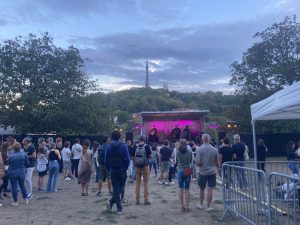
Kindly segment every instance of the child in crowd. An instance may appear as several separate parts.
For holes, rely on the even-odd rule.
[[[37,160],[37,164],[38,176],[39,176],[38,181],[38,190],[40,191],[44,191],[43,188],[43,180],[45,175],[47,175],[47,165],[48,161],[46,157],[46,151],[44,147],[39,147],[38,152]]]

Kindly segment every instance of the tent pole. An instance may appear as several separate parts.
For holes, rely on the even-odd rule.
[[[254,158],[255,168],[257,168],[257,152],[256,137],[255,124],[255,120],[252,120],[252,127],[253,133],[252,131],[253,135],[253,144],[254,154]]]

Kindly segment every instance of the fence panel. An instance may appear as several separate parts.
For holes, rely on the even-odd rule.
[[[225,211],[221,219],[222,221],[227,213],[240,217],[247,221],[251,224],[256,225],[267,225],[269,220],[268,205],[268,199],[267,178],[264,172],[260,170],[253,168],[245,167],[243,163],[239,163],[231,164],[223,164],[222,171],[222,184],[224,207]]]
[[[300,225],[300,180],[299,176],[290,176],[283,174],[275,173],[271,173],[268,179],[269,179],[270,210],[270,224],[281,225]]]

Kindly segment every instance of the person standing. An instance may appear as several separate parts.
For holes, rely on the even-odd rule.
[[[28,160],[28,157],[26,153],[20,151],[21,149],[21,145],[18,141],[12,145],[12,147],[13,153],[9,154],[8,159],[9,166],[8,170],[9,178],[11,183],[12,189],[12,194],[14,202],[11,204],[14,206],[18,206],[18,195],[17,186],[19,185],[24,201],[24,203],[28,204],[28,195],[25,186],[24,182],[25,178],[25,168],[28,168],[28,164],[30,164]]]
[[[169,172],[170,168],[170,159],[172,155],[172,151],[169,147],[169,143],[167,139],[166,141],[165,139],[163,147],[160,149],[159,153],[160,171],[161,169],[159,184],[164,184],[168,185],[169,184],[168,179]]]
[[[295,142],[293,141],[289,141],[287,144],[287,152],[288,168],[291,170],[292,174],[296,174],[299,175],[299,170],[297,164],[298,163],[300,158],[296,152],[295,146]]]
[[[71,168],[71,161],[70,156],[71,158],[70,142],[69,141],[65,141],[64,146],[64,148],[63,148],[61,153],[63,162],[64,177],[65,181],[67,181],[71,180],[70,176],[71,176],[70,172]]]
[[[98,141],[94,141],[92,147],[93,162],[95,170],[95,183],[98,183],[99,181],[99,165],[97,160],[98,156],[98,150],[100,145]]]
[[[257,150],[257,159],[258,163],[257,165],[259,170],[261,170],[265,171],[265,164],[266,158],[267,148],[265,144],[263,139],[259,139],[258,141]]]
[[[47,175],[47,165],[48,161],[46,157],[46,151],[44,147],[39,147],[38,150],[37,158],[37,162],[38,178],[38,190],[40,191],[44,191],[43,186],[43,184],[44,176]]]
[[[2,180],[5,175],[4,162],[3,164],[2,154],[0,154],[0,184],[2,187],[3,180]],[[1,202],[0,204],[0,208],[2,206]]]
[[[99,174],[98,191],[97,196],[101,196],[102,194],[102,185],[105,180],[107,180],[108,190],[111,195],[112,195],[112,191],[111,176],[109,171],[106,167],[105,163],[105,159],[106,149],[109,144],[108,143],[109,139],[108,137],[104,137],[100,142],[100,145],[98,149],[98,157],[97,159],[99,167]]]
[[[114,204],[116,204],[117,208],[117,213],[122,215],[122,205],[120,196],[122,191],[125,184],[125,178],[127,170],[129,165],[130,159],[127,147],[128,146],[120,141],[121,134],[119,130],[114,130],[111,136],[112,140],[111,144],[107,146],[105,156],[105,164],[107,168],[111,175],[111,179],[113,190],[113,194],[110,200],[107,201],[107,211],[111,211]]]
[[[157,143],[153,143],[153,145],[151,147],[151,158],[149,160],[149,165],[150,173],[151,175],[151,171],[152,167],[153,167],[155,174],[155,178],[157,178],[157,176],[158,162],[159,156],[157,148]]]
[[[146,205],[150,205],[151,203],[149,200],[149,187],[148,185],[150,173],[149,164],[149,159],[151,156],[151,151],[150,146],[145,143],[145,139],[144,135],[139,137],[139,142],[135,147],[134,160],[136,175],[136,183],[135,190],[136,200],[136,204],[139,205],[140,203],[140,191],[141,181],[143,177],[144,191],[144,204]]]
[[[189,206],[189,190],[191,179],[191,174],[185,172],[186,170],[190,170],[191,172],[192,156],[192,151],[187,148],[187,142],[185,139],[181,139],[179,143],[179,146],[176,154],[177,166],[177,175],[179,190],[179,197],[182,211],[186,212],[190,211]]]
[[[134,156],[134,150],[131,140],[127,140],[127,145],[130,158],[129,172],[130,182],[133,183],[135,179],[135,168],[133,160]]]
[[[53,143],[50,150],[48,155],[49,167],[49,174],[47,188],[47,192],[57,192],[56,185],[57,177],[59,173],[59,162],[61,159],[60,153],[59,150],[56,149],[56,145],[57,144]]]
[[[31,141],[33,140],[29,137],[25,137],[23,140],[23,149],[24,151],[27,155],[29,162],[29,163],[26,169],[25,183],[26,189],[28,192],[28,198],[32,198],[32,176],[34,169],[36,165],[36,150]]]
[[[92,160],[92,154],[89,148],[90,143],[87,141],[86,140],[83,144],[82,152],[81,153],[79,165],[78,170],[78,183],[80,183],[82,192],[81,191],[81,196],[88,196],[89,183],[90,181],[93,167]]]
[[[210,136],[207,134],[203,134],[202,137],[203,143],[201,147],[197,150],[196,155],[196,161],[197,165],[199,168],[199,173],[198,184],[200,188],[200,204],[196,207],[203,210],[204,208],[203,204],[204,200],[204,193],[207,185],[207,200],[206,211],[209,212],[213,210],[211,206],[213,191],[213,189],[216,185],[216,178],[217,168],[219,168],[220,167],[218,157],[218,150],[211,145],[210,142]]]
[[[246,148],[245,144],[241,142],[239,134],[236,134],[233,136],[234,140],[234,144],[232,145],[233,153],[233,160],[240,162],[236,165],[243,168],[245,165],[245,154]],[[242,169],[236,169],[236,171],[239,187],[242,189],[247,188],[247,181],[246,177],[245,170],[241,168]]]
[[[75,143],[72,147],[72,175],[75,171],[75,177],[78,178],[78,169],[81,153],[82,149],[82,145],[80,144],[80,140],[81,139],[77,138],[75,139]]]
[[[9,142],[4,142],[1,150],[1,154],[4,165],[5,176],[3,177],[2,178],[3,182],[1,186],[0,187],[0,198],[2,197],[2,192],[4,192],[3,195],[3,197],[5,197],[7,198],[8,196],[6,192],[8,192],[8,184],[9,180],[8,169],[8,154],[11,148],[11,144],[10,146]]]
[[[183,130],[183,138],[184,138],[188,141],[192,140],[191,139],[191,131],[188,126],[187,124],[186,126]]]

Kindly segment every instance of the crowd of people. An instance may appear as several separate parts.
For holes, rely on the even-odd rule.
[[[59,173],[62,173],[66,182],[74,178],[81,187],[81,196],[89,196],[89,184],[94,173],[98,188],[97,196],[102,197],[103,182],[107,182],[111,198],[107,202],[107,210],[112,211],[113,206],[116,205],[117,213],[121,214],[123,210],[122,204],[127,203],[125,192],[127,176],[129,176],[129,182],[135,183],[135,202],[138,206],[143,198],[144,205],[151,205],[149,181],[152,169],[158,185],[174,185],[176,177],[179,191],[179,199],[182,212],[190,212],[189,195],[190,186],[192,179],[199,184],[199,204],[195,207],[208,211],[213,211],[212,204],[213,190],[216,185],[216,178],[223,163],[235,160],[241,162],[247,160],[248,148],[240,139],[239,134],[233,135],[234,143],[230,144],[230,140],[226,137],[217,149],[208,134],[203,134],[201,139],[195,142],[184,138],[180,139],[175,142],[166,140],[161,146],[156,142],[146,143],[145,136],[140,136],[136,144],[129,139],[124,144],[121,140],[121,132],[115,129],[110,137],[105,137],[98,141],[91,142],[85,139],[81,144],[80,139],[76,139],[72,146],[70,142],[59,139],[54,143],[48,140],[41,139],[36,150],[31,138],[27,136],[22,140],[22,144],[13,138],[9,138],[1,145],[0,164],[0,198],[10,197],[9,191],[12,195],[12,206],[19,206],[18,191],[22,194],[23,201],[26,205],[33,196],[32,185],[32,176],[35,168],[38,172],[38,192],[58,192],[56,185]],[[293,173],[297,173],[295,163],[300,157],[295,149],[295,143],[288,143],[288,153],[289,167]],[[258,153],[259,169],[264,170],[267,148],[261,138],[258,142]],[[48,181],[44,186],[44,178],[48,174]],[[144,187],[142,199],[141,195],[141,183]],[[206,189],[206,205],[204,203]]]

